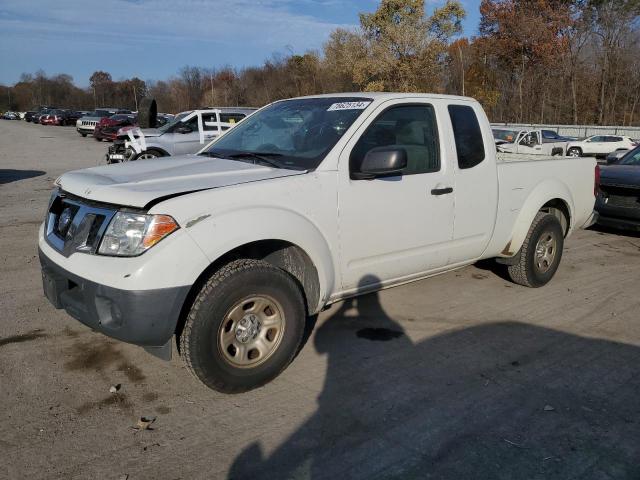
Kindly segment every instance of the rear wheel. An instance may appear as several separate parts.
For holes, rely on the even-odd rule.
[[[264,261],[244,259],[231,262],[213,274],[200,290],[189,312],[183,329],[179,336],[180,353],[188,369],[203,383],[210,388],[227,393],[238,393],[256,388],[270,381],[280,374],[292,360],[301,344],[306,318],[302,294],[294,279],[286,272]]]
[[[523,244],[516,257],[516,262],[508,267],[509,275],[514,282],[529,287],[540,287],[548,283],[553,277],[559,265],[562,256],[564,236],[562,225],[554,215],[544,212],[538,212],[534,219]]]

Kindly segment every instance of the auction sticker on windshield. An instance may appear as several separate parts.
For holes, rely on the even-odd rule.
[[[369,101],[363,101],[359,102],[347,102],[335,103],[329,106],[328,111],[343,110],[361,110],[366,108],[371,102]]]

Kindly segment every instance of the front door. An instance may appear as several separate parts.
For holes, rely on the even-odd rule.
[[[542,146],[540,136],[537,131],[530,131],[525,133],[519,141],[517,152],[525,154],[542,154]]]
[[[190,153],[193,153],[198,150],[197,146],[199,145],[200,136],[198,128],[198,119],[197,114],[180,123],[172,132],[172,143],[173,155],[182,155]]]
[[[447,265],[449,261],[449,245],[452,239],[454,212],[453,173],[446,159],[448,150],[440,137],[438,127],[442,113],[426,101],[417,100],[412,104],[389,102],[379,107],[351,139],[341,153],[339,165],[339,221],[343,291],[350,292],[381,282],[388,282],[411,278]],[[402,148],[407,152],[407,165],[403,174],[366,180],[354,178],[353,172],[358,172],[367,151],[382,146]]]

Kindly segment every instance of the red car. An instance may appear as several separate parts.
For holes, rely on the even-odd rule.
[[[65,111],[61,110],[51,110],[48,114],[40,117],[40,123],[43,125],[64,125],[66,117],[65,116]]]
[[[136,125],[137,123],[137,116],[130,114],[116,114],[109,117],[103,117],[95,127],[93,134],[94,138],[98,141],[106,140],[111,141],[116,140],[117,132],[121,127]]]

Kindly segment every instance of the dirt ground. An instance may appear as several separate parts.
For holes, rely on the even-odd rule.
[[[54,178],[67,170],[92,166],[101,161],[108,144],[80,137],[72,127],[42,126],[13,121],[0,121],[0,420],[0,478],[129,479],[339,479],[550,479],[640,479],[640,297],[638,293],[640,237],[594,230],[577,232],[567,243],[562,264],[553,282],[542,289],[521,288],[504,279],[502,271],[486,263],[333,306],[318,318],[315,331],[294,363],[273,383],[250,393],[228,396],[208,390],[190,376],[176,355],[170,363],[156,359],[137,347],[110,340],[54,309],[42,295],[36,239]],[[142,416],[157,418],[148,431],[133,428]],[[122,387],[115,395],[108,390],[119,383]]]

